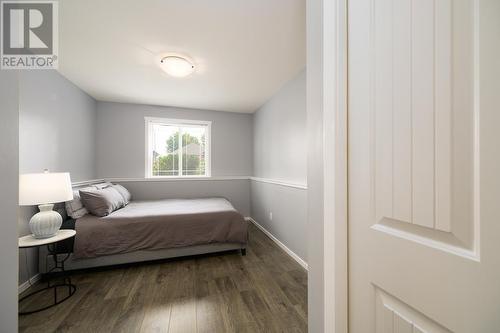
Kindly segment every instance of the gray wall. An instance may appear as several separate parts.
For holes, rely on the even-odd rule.
[[[267,183],[251,181],[251,214],[252,218],[265,228],[298,256],[307,262],[308,258],[307,249],[307,241],[306,236],[308,232],[307,227],[307,190]],[[272,221],[269,215],[272,211]]]
[[[212,176],[247,176],[252,175],[252,115],[246,114],[155,106],[102,102],[98,102],[97,161],[97,175],[101,178],[110,177],[145,178],[145,128],[144,117],[157,117],[212,121],[212,140],[211,145],[212,163],[211,168]]]
[[[307,178],[306,79],[306,71],[304,70],[288,83],[254,114],[254,177],[264,178],[292,183],[306,184]],[[252,181],[251,188],[251,216],[302,259],[308,261],[306,236],[308,231],[307,226],[307,190],[268,183]]]
[[[17,332],[18,326],[17,304],[18,264],[17,235],[18,203],[18,79],[16,71],[0,71],[0,108],[1,112],[0,131],[0,182],[2,186],[2,195],[0,199],[0,209],[2,216],[0,220],[0,268],[0,319],[0,333]]]
[[[296,183],[306,183],[307,175],[307,167],[306,96],[306,71],[305,69],[291,80],[276,94],[270,100],[254,113],[254,176],[273,179],[281,179]]]
[[[79,181],[93,179],[96,175],[95,161],[96,131],[96,101],[57,72],[41,70],[39,71],[22,71],[20,78],[20,115],[19,119],[20,129],[20,144],[19,148],[21,173],[32,172],[40,172],[47,168],[54,172],[59,171],[70,171],[72,181]]]
[[[95,151],[96,141],[96,101],[66,79],[56,71],[39,70],[41,71],[22,71],[20,75],[19,92],[19,173],[42,172],[46,167],[53,172],[70,172],[72,181],[93,180],[96,176]],[[20,259],[19,282],[24,282],[38,272],[37,249],[20,250]],[[20,237],[29,233],[28,222],[32,215],[38,211],[36,207],[21,207],[18,228]]]

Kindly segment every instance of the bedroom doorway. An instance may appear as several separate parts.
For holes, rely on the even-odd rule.
[[[40,196],[19,209],[16,228],[23,250],[18,251],[18,311],[31,312],[54,300],[53,290],[37,293],[33,299],[21,299],[41,287],[54,276],[51,268],[64,266],[64,288],[59,288],[54,306],[41,312],[19,316],[16,324],[19,331],[79,331],[88,326],[95,331],[170,329],[174,331],[307,331],[309,319],[308,300],[308,263],[307,168],[309,150],[307,132],[306,0],[250,1],[159,1],[101,0],[97,12],[93,1],[57,1],[60,55],[58,70],[21,72],[18,78],[18,175],[54,173],[69,175],[71,197],[42,199],[57,201],[49,214],[59,214],[63,221],[44,235],[66,233],[67,239],[50,239],[26,250],[24,241],[34,239],[38,218]],[[56,186],[50,181],[43,193]],[[47,312],[54,320],[46,321]]]

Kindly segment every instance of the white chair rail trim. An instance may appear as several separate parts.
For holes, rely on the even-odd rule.
[[[282,186],[295,188],[300,189],[307,190],[307,184],[303,183],[294,183],[281,180],[264,178],[256,177],[251,177],[249,178],[253,181],[259,182],[272,184]]]
[[[247,176],[215,176],[209,177],[202,176],[198,177],[165,177],[143,178],[126,178],[122,177],[118,178],[105,178],[74,182],[71,184],[76,187],[79,186],[89,185],[106,181],[113,182],[161,182],[184,181],[217,181],[240,180],[249,180],[257,182],[266,183],[281,186],[305,190],[308,188],[306,183],[297,183],[276,179]]]
[[[197,177],[164,177],[142,178],[106,178],[105,181],[116,182],[162,182],[183,181],[216,181],[239,180],[246,180],[250,179],[250,176],[213,176],[209,177],[205,176],[201,176]]]
[[[101,183],[105,181],[104,179],[95,179],[91,180],[81,181],[76,182],[72,182],[72,186],[75,187],[83,186],[88,185],[94,184]]]

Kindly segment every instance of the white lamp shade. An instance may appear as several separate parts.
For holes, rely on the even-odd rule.
[[[73,200],[73,195],[70,177],[70,173],[46,173],[26,174],[20,175],[19,188],[19,205],[23,205],[27,206],[34,205],[49,204]]]

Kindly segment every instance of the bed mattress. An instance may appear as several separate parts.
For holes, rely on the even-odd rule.
[[[99,217],[88,215],[78,219],[75,224],[76,235],[73,248],[74,259],[85,258],[91,258],[108,255],[131,252],[139,250],[154,250],[215,243],[236,243],[247,244],[247,223],[242,215],[236,211],[229,201],[224,198],[203,198],[201,199],[174,199],[150,201],[133,201],[123,208],[116,211],[105,217]]]

